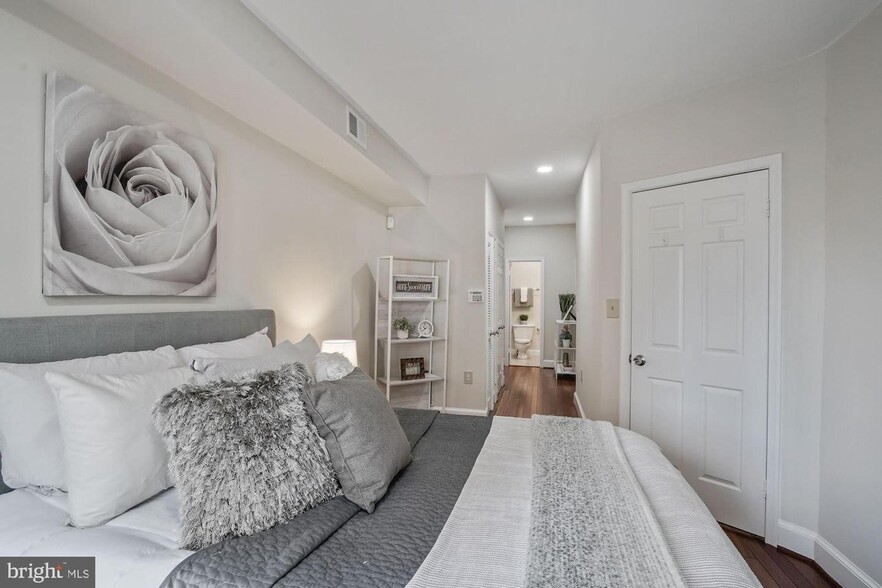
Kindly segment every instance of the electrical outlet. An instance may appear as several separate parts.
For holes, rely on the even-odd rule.
[[[620,318],[619,303],[619,299],[606,299],[606,314],[607,318]]]
[[[465,371],[464,374],[464,384],[470,385],[473,384],[473,371]]]
[[[393,230],[395,227],[395,217],[391,215],[388,215],[386,219],[386,226],[387,230]]]

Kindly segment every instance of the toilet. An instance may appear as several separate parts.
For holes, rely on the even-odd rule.
[[[528,357],[527,352],[533,340],[535,329],[535,325],[512,325],[515,348],[517,352],[517,359],[527,359]]]

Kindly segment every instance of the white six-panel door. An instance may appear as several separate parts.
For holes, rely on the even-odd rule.
[[[655,440],[720,521],[758,535],[764,535],[768,364],[768,208],[769,182],[767,170],[636,193],[632,197],[632,309],[631,428]]]

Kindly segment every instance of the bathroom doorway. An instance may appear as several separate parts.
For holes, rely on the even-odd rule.
[[[506,353],[507,365],[541,368],[543,355],[543,316],[545,311],[543,298],[544,284],[544,258],[509,258],[506,265],[507,299],[508,312],[506,316],[508,325],[506,336],[508,353]]]

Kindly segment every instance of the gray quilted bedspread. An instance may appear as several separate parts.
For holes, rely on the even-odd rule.
[[[445,415],[432,411],[395,409],[411,445],[413,461],[395,480],[374,512],[370,515],[341,496],[300,515],[291,521],[252,536],[231,539],[197,552],[179,565],[165,580],[163,587],[188,588],[211,586],[278,587],[307,587],[337,586],[350,587],[404,586],[415,573],[437,539],[472,469],[491,426],[492,418]]]

